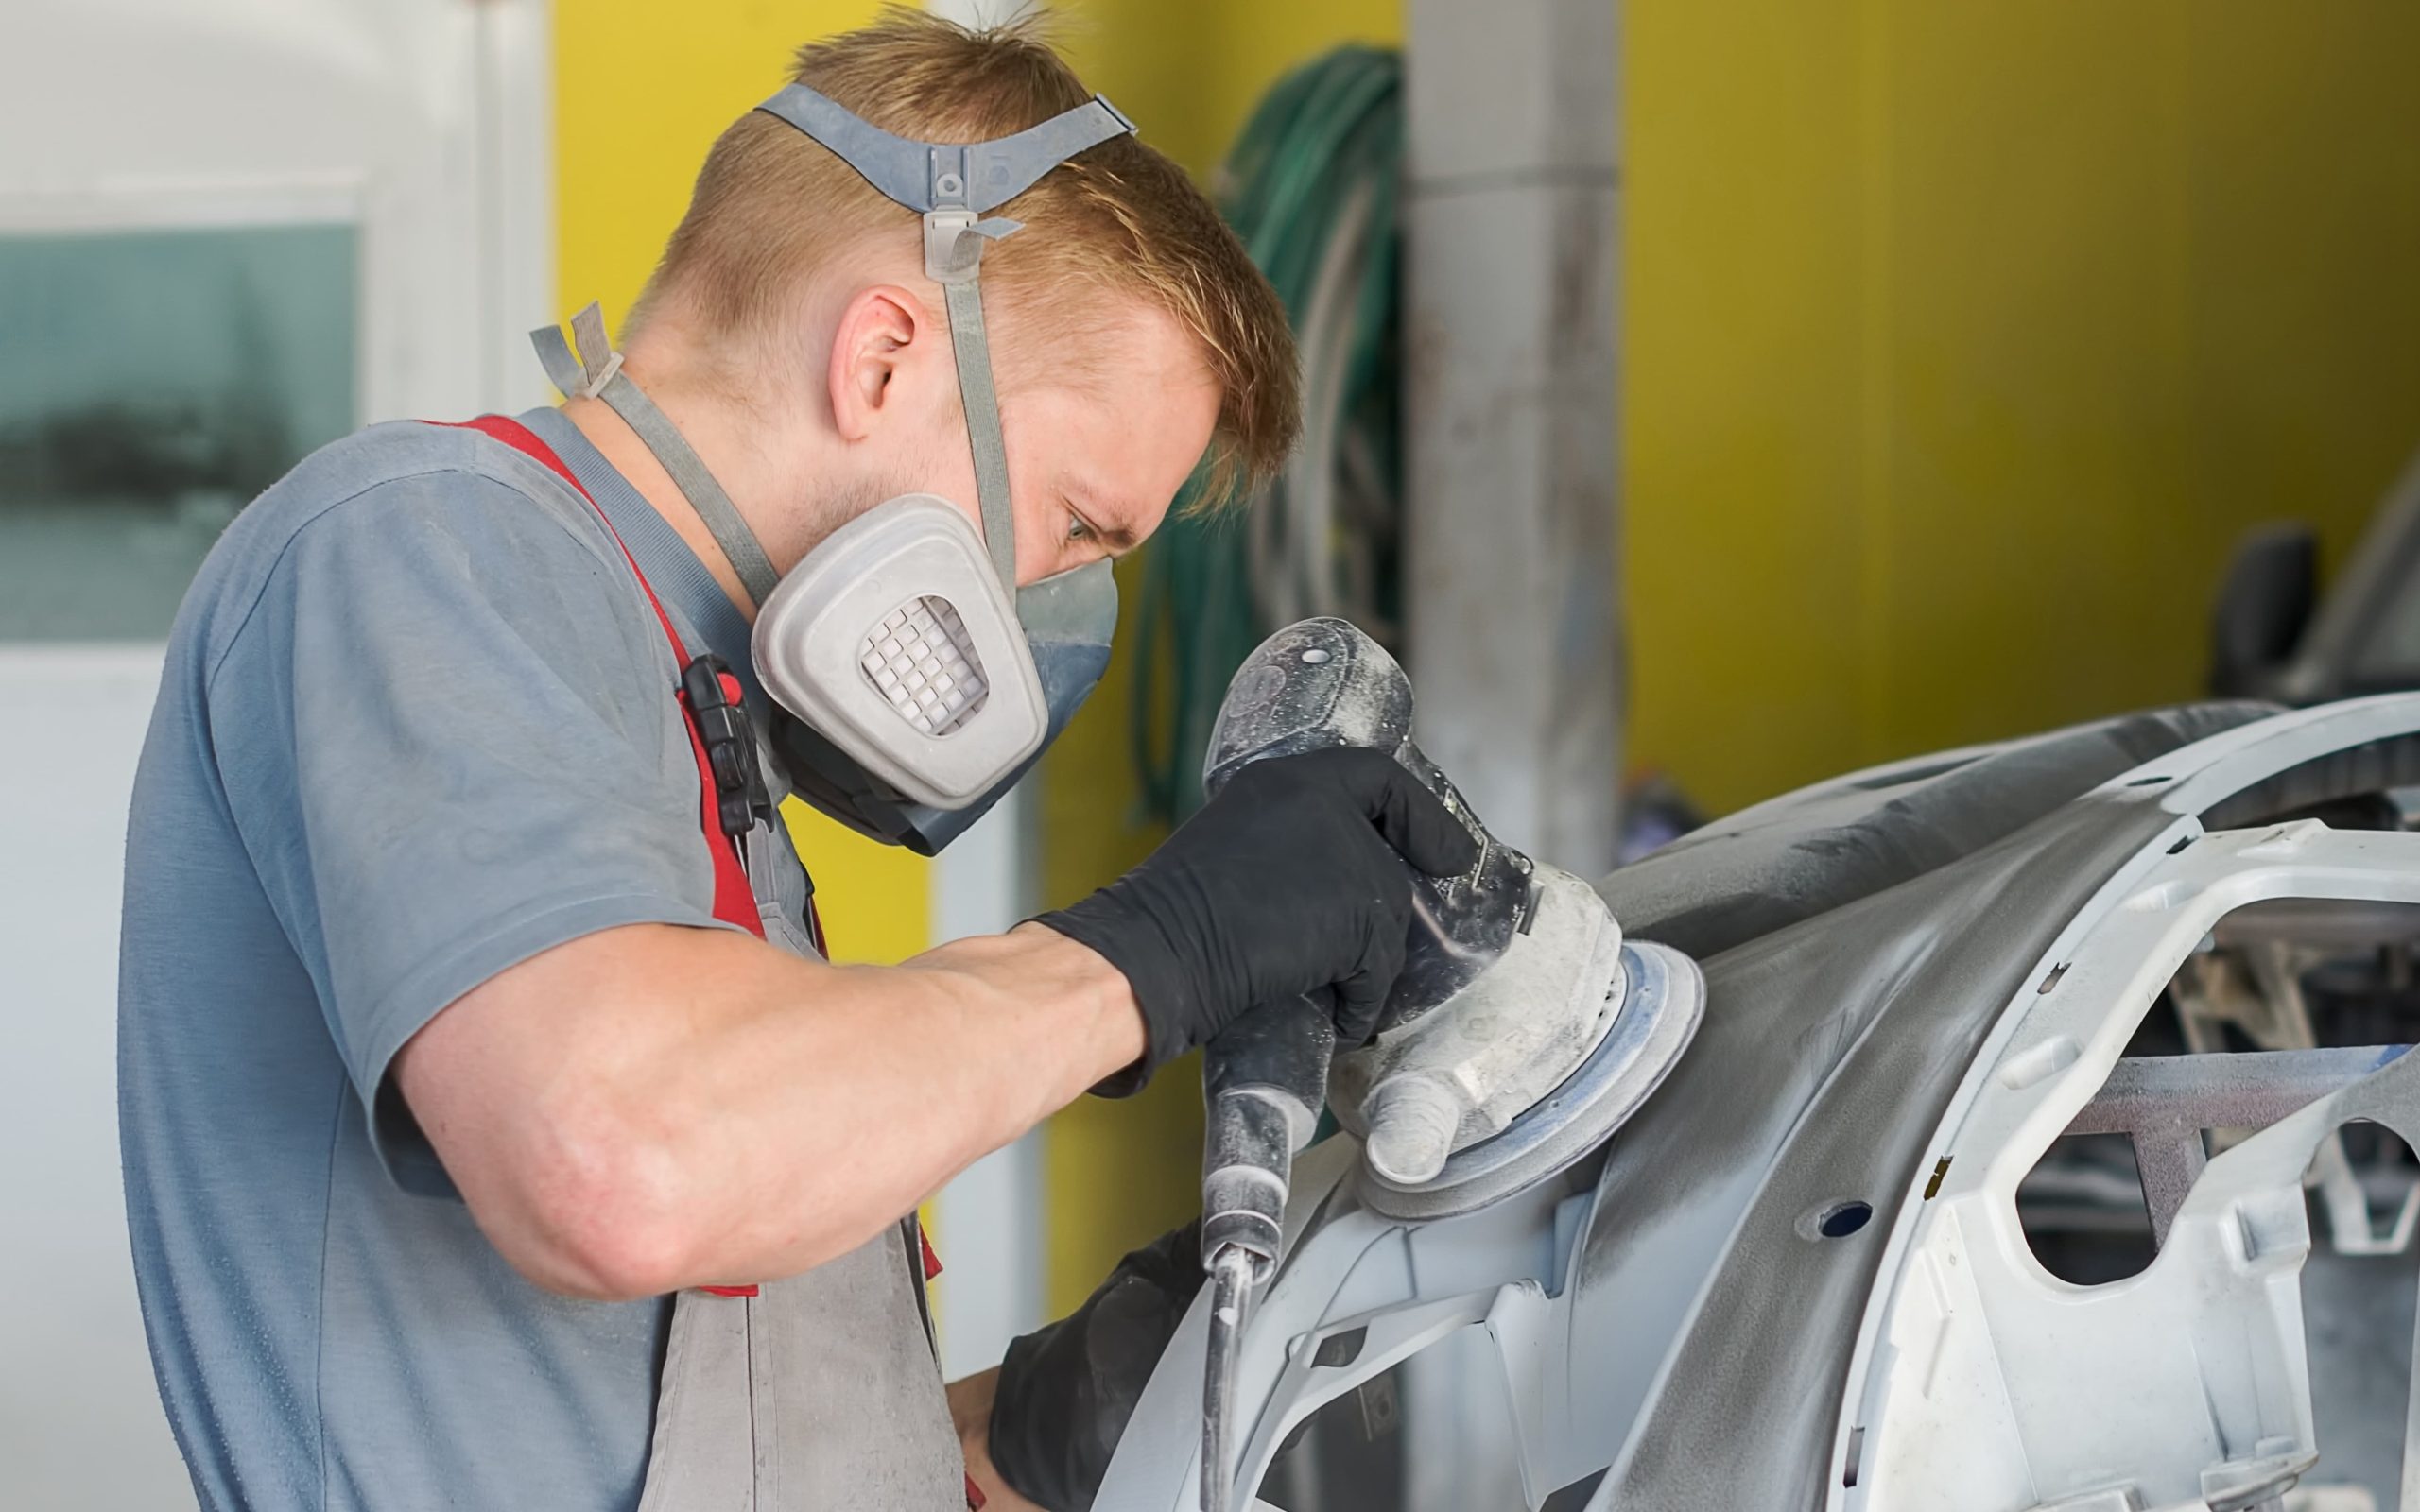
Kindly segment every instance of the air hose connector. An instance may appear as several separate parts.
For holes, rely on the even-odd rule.
[[[1368,1129],[1363,1156],[1380,1177],[1398,1186],[1416,1186],[1435,1178],[1449,1156],[1465,1109],[1462,1100],[1432,1075],[1411,1072],[1389,1077],[1373,1088],[1361,1109]]]

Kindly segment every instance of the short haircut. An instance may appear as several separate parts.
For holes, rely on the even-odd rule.
[[[1197,501],[1215,508],[1275,474],[1300,433],[1297,355],[1281,301],[1205,194],[1167,156],[1129,134],[1095,146],[1063,163],[997,211],[1028,229],[986,248],[981,285],[994,310],[1063,313],[1069,294],[1088,285],[1149,301],[1194,335],[1222,397]],[[920,222],[813,140],[774,116],[753,110],[724,131],[706,157],[691,199],[632,317],[636,325],[658,306],[676,305],[714,335],[739,335],[775,322],[804,279],[877,237],[921,247]],[[790,77],[886,130],[915,139],[967,144],[1010,135],[1085,102],[1092,94],[1031,22],[975,31],[913,9],[892,7],[869,26],[801,47]]]

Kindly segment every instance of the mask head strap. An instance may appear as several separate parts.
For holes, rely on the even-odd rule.
[[[533,330],[529,335],[549,378],[563,397],[601,399],[623,420],[651,452],[712,533],[753,603],[762,606],[779,579],[758,540],[710,471],[664,413],[622,369],[623,354],[612,348],[598,302],[592,302],[574,317],[570,342],[556,325]]]
[[[978,286],[983,244],[1019,230],[1019,221],[985,215],[1040,180],[1048,171],[1081,151],[1134,130],[1133,124],[1099,96],[1025,130],[989,142],[962,145],[918,142],[883,130],[804,85],[791,84],[759,107],[830,150],[887,198],[924,216],[925,272],[942,285],[970,439],[985,542],[1004,589],[1016,594],[1015,545],[1003,439]]]

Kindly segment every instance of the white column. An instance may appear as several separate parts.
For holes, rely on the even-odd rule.
[[[995,1365],[1011,1339],[1045,1321],[1043,1133],[1038,1130],[976,1162],[946,1186],[936,1200],[934,1242],[946,1268],[936,1288],[936,1317],[944,1371],[952,1379]],[[1006,930],[1032,912],[1031,843],[1034,780],[1029,779],[943,851],[931,869],[931,936],[936,942]],[[1002,1067],[999,1074],[1015,1075],[1017,1068]]]
[[[1612,0],[1410,0],[1407,77],[1409,163],[1406,397],[1409,571],[1409,667],[1419,692],[1419,740],[1494,830],[1512,845],[1586,876],[1610,868],[1614,857],[1621,723],[1620,589],[1616,542],[1618,6]]]
[[[487,339],[478,384],[483,405],[507,414],[555,402],[555,394],[529,345],[528,331],[568,318],[570,311],[558,309],[555,286],[558,188],[554,150],[554,61],[552,0],[486,0],[473,9],[477,100],[478,212],[480,233],[478,327]],[[565,86],[577,91],[589,81],[574,80]]]

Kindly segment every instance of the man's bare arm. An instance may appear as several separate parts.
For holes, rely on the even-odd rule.
[[[552,1291],[596,1298],[645,1297],[700,1283],[745,1282],[797,1274],[856,1247],[982,1155],[1002,1145],[1144,1052],[1144,1026],[1128,981],[1096,953],[1039,925],[942,946],[897,968],[834,967],[798,958],[735,932],[645,924],[604,931],[550,950],[497,975],[441,1012],[402,1048],[392,1072],[404,1096],[490,1241],[525,1275]]]

